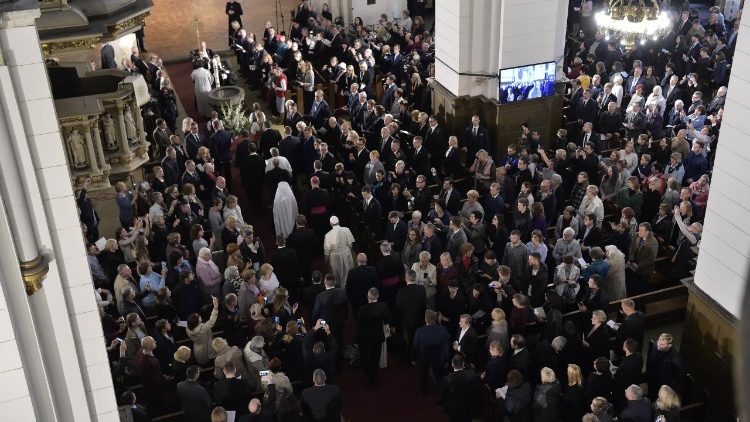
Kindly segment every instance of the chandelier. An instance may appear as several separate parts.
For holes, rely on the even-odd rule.
[[[630,47],[636,43],[645,44],[647,39],[656,40],[667,32],[671,25],[669,15],[665,12],[661,12],[656,0],[610,0],[608,10],[598,12],[595,16],[596,23],[599,30],[604,33],[607,40],[612,37],[620,39],[623,45]]]

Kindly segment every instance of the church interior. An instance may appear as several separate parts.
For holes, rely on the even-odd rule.
[[[6,153],[0,168],[0,412],[19,422],[169,422],[572,421],[749,421],[750,295],[745,288],[750,267],[750,141],[750,34],[739,0],[0,0],[0,146]]]

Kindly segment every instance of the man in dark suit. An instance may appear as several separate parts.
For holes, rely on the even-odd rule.
[[[261,208],[262,192],[266,166],[265,161],[258,153],[256,145],[254,143],[250,143],[248,147],[249,154],[244,165],[247,178],[245,182],[245,189],[251,204],[252,204],[254,212],[259,212]]]
[[[500,192],[500,187],[498,183],[492,183],[488,193],[483,202],[484,215],[484,219],[489,225],[496,214],[503,216],[505,211],[504,207],[505,205],[504,199]]]
[[[241,184],[246,190],[250,182],[248,172],[248,161],[250,154],[250,145],[256,146],[249,138],[250,134],[246,131],[242,131],[240,134],[240,140],[235,149],[234,166],[239,168]],[[255,150],[257,151],[257,146]]]
[[[352,308],[353,315],[359,315],[359,308],[367,304],[367,293],[371,288],[380,286],[380,281],[375,267],[367,265],[367,256],[363,253],[357,254],[357,266],[349,270],[346,281],[346,293]]]
[[[418,175],[425,175],[430,174],[430,154],[427,149],[423,145],[423,140],[421,136],[415,136],[412,141],[413,148],[414,152],[411,163],[411,167],[414,173]]]
[[[328,221],[332,212],[332,201],[329,192],[325,189],[321,188],[321,181],[319,176],[314,176],[310,178],[311,188],[305,196],[303,208],[303,213],[307,218],[310,227],[315,233],[319,239],[316,245],[316,254],[318,254],[319,250],[322,246],[322,242],[326,233],[329,229],[329,225]]]
[[[170,145],[170,137],[172,133],[168,127],[166,120],[162,118],[158,118],[155,123],[156,123],[156,127],[152,133],[152,137],[155,144],[154,149],[157,155],[161,155],[163,150]]]
[[[260,136],[259,143],[261,155],[266,159],[270,158],[270,149],[274,147],[278,147],[282,137],[279,131],[271,127],[271,122],[267,119],[263,124],[263,130]]]
[[[368,303],[359,309],[357,319],[357,339],[362,355],[364,369],[367,377],[369,386],[374,385],[377,380],[382,348],[382,344],[386,339],[384,331],[390,331],[391,317],[390,312],[386,303],[378,301],[379,296],[379,292],[377,288],[373,287],[368,290],[367,297]]]
[[[317,90],[315,93],[315,98],[311,105],[310,114],[310,118],[312,126],[318,129],[323,127],[327,121],[330,116],[330,111],[328,103],[324,99],[324,94],[322,90]]]
[[[646,322],[645,315],[641,312],[636,310],[634,302],[630,299],[626,299],[621,302],[621,309],[624,316],[621,323],[617,327],[617,342],[620,344],[624,342],[629,338],[635,340],[639,346],[643,345],[643,340]]]
[[[685,376],[685,372],[680,354],[672,345],[673,339],[672,335],[668,333],[663,333],[659,337],[655,345],[651,348],[646,366],[649,396],[653,399],[657,398],[659,389],[663,385],[667,385],[673,388],[678,394],[682,394],[682,389]]]
[[[217,119],[213,121],[212,126],[215,132],[211,137],[211,142],[216,171],[226,178],[227,186],[232,186],[231,161],[231,152],[232,136],[224,127],[222,121]]]
[[[290,164],[296,172],[301,164],[301,139],[292,135],[292,127],[286,126],[284,130],[285,134],[284,138],[279,143],[278,147],[280,156],[283,156],[289,160]]]
[[[399,214],[395,211],[391,211],[388,216],[388,223],[386,229],[386,236],[385,240],[393,244],[393,250],[400,253],[403,249],[407,236],[407,224],[399,218]]]
[[[381,225],[382,216],[383,218],[381,205],[377,199],[373,197],[370,186],[366,184],[361,191],[363,198],[362,204],[363,208],[362,218],[366,226],[373,232],[379,235],[382,235]]]
[[[444,135],[442,128],[438,125],[437,116],[430,116],[428,122],[429,126],[426,134],[424,138],[424,143],[430,155],[430,166],[436,169],[440,169],[443,159],[443,155],[447,148],[447,139]]]
[[[625,116],[624,123],[627,130],[626,133],[629,138],[636,137],[645,131],[646,125],[646,116],[643,111],[640,103],[634,103],[631,112],[627,112]]]
[[[280,163],[278,157],[270,159],[273,167],[267,173],[266,171],[265,181],[269,188],[270,194],[272,198],[275,197],[277,187],[280,182],[285,181],[291,184],[292,179],[288,171],[280,167]]]
[[[633,70],[633,75],[629,76],[625,85],[624,88],[627,95],[632,96],[636,91],[638,85],[645,85],[644,80],[642,76],[642,67],[635,67]]]
[[[644,396],[642,389],[637,385],[634,384],[627,387],[625,391],[625,396],[627,399],[627,405],[620,414],[617,421],[626,422],[631,422],[652,421],[652,407],[651,402],[648,398]]]
[[[473,160],[473,158],[480,149],[484,149],[492,154],[493,149],[491,149],[490,141],[486,129],[482,126],[480,126],[480,118],[477,114],[473,115],[471,124],[465,130],[463,141],[462,148],[466,153],[467,160]]]
[[[526,346],[526,340],[521,334],[514,334],[510,340],[510,346],[512,350],[510,356],[508,370],[518,370],[524,377],[524,379],[528,379],[530,370],[530,354]]]
[[[303,297],[302,302],[307,313],[306,314],[311,320],[312,311],[314,307],[315,301],[319,293],[323,292],[325,288],[323,284],[323,276],[320,271],[313,271],[311,276],[312,284],[308,286],[303,289]]]
[[[276,243],[278,248],[271,261],[271,264],[274,268],[274,272],[278,279],[281,286],[285,288],[289,291],[290,299],[291,303],[298,301],[301,295],[300,275],[300,263],[295,249],[286,246],[286,239],[280,234],[276,239]]]
[[[578,120],[583,123],[590,122],[596,122],[598,115],[598,106],[595,100],[591,98],[590,88],[585,88],[583,92],[582,98],[578,101],[576,111],[576,115]]]
[[[443,181],[442,189],[437,198],[445,202],[446,208],[452,215],[457,215],[459,211],[461,206],[462,194],[453,187],[454,183],[452,178],[446,177]]]
[[[106,42],[101,49],[101,69],[117,69],[117,63],[115,59],[115,53],[114,49],[112,45]]]
[[[415,184],[416,188],[413,192],[406,190],[403,194],[409,202],[412,204],[411,210],[419,210],[424,217],[429,213],[432,197],[429,190],[426,186],[426,177],[422,175],[417,176]]]
[[[395,323],[397,327],[399,336],[403,338],[408,346],[407,351],[412,350],[413,342],[416,330],[424,324],[424,313],[427,308],[427,301],[426,292],[424,286],[416,284],[417,274],[411,269],[406,271],[405,277],[406,285],[400,289],[396,295],[395,308],[396,312],[395,319]]]
[[[312,261],[320,252],[321,241],[314,231],[307,227],[307,218],[303,215],[298,215],[296,221],[296,226],[287,239],[287,246],[296,252],[299,261],[302,279],[304,285],[308,285],[311,281],[312,269]]]
[[[195,162],[192,160],[188,160],[186,163],[185,170],[182,175],[180,179],[180,185],[183,186],[188,183],[192,184],[195,188],[196,194],[200,197],[204,195],[206,190],[202,180],[201,175],[197,171]]]
[[[202,146],[206,146],[205,138],[199,131],[199,127],[197,122],[192,122],[190,127],[190,131],[185,135],[186,151],[189,159],[193,159],[197,158],[198,149]]]
[[[389,73],[386,77],[385,82],[385,88],[382,97],[381,104],[386,110],[390,110],[392,108],[394,100],[397,87],[395,83],[395,76]]]
[[[334,155],[329,151],[329,145],[322,141],[319,145],[319,154],[317,158],[321,163],[321,169],[329,173],[333,173],[335,170],[336,159]],[[323,186],[327,189],[328,187]]]
[[[451,422],[471,422],[477,411],[482,396],[479,378],[473,369],[465,369],[465,360],[459,355],[455,355],[451,363],[454,371],[444,377],[439,391],[437,400],[439,408],[447,413]]]
[[[100,219],[91,201],[87,195],[89,186],[91,182],[91,178],[87,178],[76,197],[76,204],[81,211],[80,215],[80,219],[82,223],[86,224],[87,229],[86,236],[91,243],[96,242],[99,238],[98,226]]]
[[[313,373],[313,387],[308,388],[303,391],[301,396],[302,406],[306,421],[323,422],[339,422],[341,418],[341,397],[339,387],[334,385],[326,384],[326,375],[324,370],[317,368]]]
[[[641,354],[638,350],[639,346],[634,339],[628,339],[623,342],[617,344],[622,344],[622,350],[624,354],[618,365],[616,373],[614,375],[614,392],[615,404],[618,410],[623,408],[626,402],[625,389],[632,384],[638,385],[642,382],[643,358]]]
[[[425,326],[416,329],[411,350],[412,356],[412,362],[419,367],[420,375],[420,391],[426,395],[430,369],[432,369],[434,378],[437,385],[440,385],[444,373],[443,369],[449,357],[450,340],[449,335],[445,327],[437,324],[437,319],[438,315],[436,311],[429,309],[425,311]]]
[[[355,141],[356,150],[349,155],[349,170],[353,172],[356,176],[358,181],[362,184],[365,169],[370,160],[369,155],[370,151],[365,146],[365,141],[364,137],[360,137]]]
[[[337,288],[335,277],[331,274],[326,274],[324,280],[325,290],[317,295],[312,313],[312,321],[324,320],[335,338],[338,345],[343,345],[343,333],[345,321],[348,317],[348,310],[349,306],[347,298],[346,291],[342,288]],[[339,346],[338,350],[339,354],[343,346]]]
[[[241,416],[248,413],[248,406],[250,398],[251,390],[248,384],[248,380],[243,380],[236,377],[236,368],[233,362],[229,361],[224,364],[223,370],[224,378],[217,381],[214,387],[213,393],[216,405],[224,407],[228,411],[235,411],[237,416]]]
[[[472,325],[472,315],[464,314],[460,316],[459,323],[459,331],[456,339],[453,344],[453,349],[455,353],[461,355],[467,363],[475,364],[478,356],[479,348],[479,343],[478,336]]]
[[[196,365],[192,365],[186,369],[186,380],[177,384],[177,393],[181,403],[184,416],[186,422],[204,422],[210,419],[212,399],[208,392],[198,381],[200,374],[200,367]]]
[[[593,123],[590,121],[584,123],[582,128],[581,141],[577,143],[581,148],[586,145],[587,142],[591,142],[595,145],[599,144],[600,138],[598,134],[593,131]]]
[[[584,257],[588,256],[588,251],[594,247],[602,247],[602,237],[601,230],[595,225],[596,217],[594,214],[586,214],[583,219],[584,226],[582,230],[579,230],[577,238],[579,240]]]

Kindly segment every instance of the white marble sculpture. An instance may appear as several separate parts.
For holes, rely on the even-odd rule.
[[[111,114],[106,114],[102,120],[104,127],[104,134],[106,145],[107,150],[113,150],[117,148],[117,139],[116,135],[115,124]]]
[[[69,135],[68,140],[68,145],[72,160],[74,168],[80,168],[85,166],[86,162],[85,145],[83,137],[77,129],[73,129]]]

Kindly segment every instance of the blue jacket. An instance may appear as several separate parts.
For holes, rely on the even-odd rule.
[[[602,280],[606,280],[607,275],[608,271],[608,263],[604,260],[598,260],[592,262],[582,273],[582,278],[586,283],[592,275],[597,274],[601,277]]]
[[[682,180],[692,179],[692,181],[696,181],[701,176],[706,173],[708,169],[708,165],[706,157],[701,154],[695,154],[692,150],[688,156],[684,163],[685,172]]]

